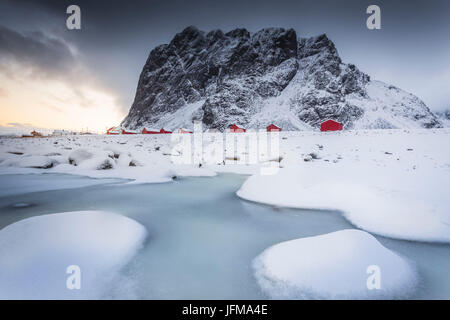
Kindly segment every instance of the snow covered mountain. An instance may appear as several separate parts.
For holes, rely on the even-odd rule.
[[[446,109],[448,110],[437,112],[435,112],[436,115],[439,120],[444,127],[450,127],[450,109]]]
[[[323,120],[332,119],[342,122],[345,128],[424,128],[441,127],[441,123],[419,98],[396,87],[371,79],[354,65],[342,62],[333,43],[325,34],[309,38],[299,38],[293,29],[271,28],[263,29],[253,34],[244,29],[236,29],[227,33],[217,30],[206,33],[191,26],[176,35],[170,43],[161,45],[151,51],[140,77],[134,102],[122,126],[131,129],[139,129],[145,126],[172,129],[182,127],[191,128],[193,120],[201,120],[205,127],[223,129],[234,123],[250,128],[263,128],[273,122],[284,129],[309,130],[319,127]]]

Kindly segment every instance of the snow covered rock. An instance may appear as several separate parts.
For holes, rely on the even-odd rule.
[[[363,231],[347,229],[323,235],[292,240],[277,244],[267,249],[254,260],[253,265],[258,283],[263,291],[272,298],[279,299],[387,299],[405,297],[413,293],[418,281],[418,277],[414,267],[407,261],[395,253],[381,245],[372,235]]]
[[[113,169],[116,165],[114,154],[112,151],[100,150],[89,150],[81,148],[70,153],[69,158],[69,163],[75,166],[78,166],[83,169],[102,170]]]
[[[146,236],[146,231],[143,226],[135,221],[123,216],[106,212],[90,211],[80,211],[54,214],[33,217],[11,224],[0,231],[0,299],[91,299],[100,298],[105,294],[105,290],[121,268],[130,261],[142,244]],[[70,265],[77,265],[81,271],[81,288],[77,290],[69,290],[65,284],[70,275],[65,272]]]
[[[134,129],[149,127],[176,129],[182,127],[192,129],[192,120],[201,120],[206,127],[223,129],[234,123],[239,123],[248,128],[264,128],[273,121],[284,129],[309,130],[319,127],[321,122],[330,118],[343,123],[345,128],[428,128],[441,126],[439,121],[420,99],[395,87],[372,80],[354,65],[343,63],[333,42],[324,34],[309,38],[298,37],[294,29],[266,28],[252,34],[244,29],[236,29],[226,33],[216,30],[206,33],[191,26],[176,35],[170,43],[161,45],[152,50],[141,73],[134,102],[122,126]]]
[[[254,175],[248,178],[237,193],[239,197],[247,200],[285,207],[332,210],[342,211],[345,217],[353,224],[367,231],[393,238],[411,240],[450,243],[450,201],[447,190],[450,186],[450,177],[447,172],[421,171],[408,172],[399,170],[395,167],[389,168],[383,168],[363,166],[352,164],[347,166],[336,164],[331,165],[312,164],[308,166],[293,166],[279,170],[276,175]]]

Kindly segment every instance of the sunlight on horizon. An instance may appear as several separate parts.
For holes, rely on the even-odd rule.
[[[20,76],[15,75],[6,76],[0,75],[0,126],[9,127],[13,124],[25,124],[30,127],[53,129],[62,129],[80,131],[104,132],[106,128],[118,125],[125,116],[117,102],[117,97],[112,93],[97,87],[88,81],[84,84],[71,86],[63,81],[51,79],[38,79],[24,75]]]

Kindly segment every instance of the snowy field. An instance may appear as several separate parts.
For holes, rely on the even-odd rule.
[[[66,236],[48,234],[45,240],[37,241],[44,226],[54,224],[63,229],[72,225],[90,224],[75,217],[77,213],[61,213],[40,219],[32,218],[35,208],[26,206],[32,194],[50,194],[66,188],[65,194],[80,192],[87,189],[126,188],[163,183],[168,191],[188,182],[182,177],[201,177],[207,186],[220,173],[236,173],[250,176],[234,190],[239,198],[269,205],[281,212],[269,219],[282,219],[283,208],[304,209],[311,211],[311,233],[294,223],[297,233],[285,225],[286,235],[280,236],[284,229],[273,230],[271,241],[258,234],[261,240],[246,257],[244,263],[239,252],[227,256],[241,262],[242,268],[254,271],[253,278],[263,295],[269,298],[385,298],[422,297],[417,291],[423,278],[430,278],[430,271],[416,270],[415,264],[423,265],[422,254],[408,256],[412,251],[397,252],[407,245],[385,246],[396,241],[417,241],[417,248],[432,245],[436,253],[450,244],[450,129],[423,130],[365,130],[323,133],[317,132],[281,132],[279,139],[279,155],[259,155],[259,163],[246,164],[226,151],[223,161],[216,157],[214,162],[204,160],[211,155],[211,143],[204,143],[201,164],[176,164],[178,157],[183,157],[183,152],[169,135],[73,136],[28,139],[0,138],[0,199],[8,204],[3,209],[9,220],[0,221],[0,249],[2,274],[14,265],[24,267],[10,278],[22,284],[9,293],[0,292],[0,297],[22,296],[27,298],[65,296],[59,289],[34,294],[27,276],[31,263],[38,259],[43,267],[68,244],[79,254],[74,257],[83,260],[94,251],[109,248],[107,230],[99,232],[99,238],[92,238],[91,253],[83,243],[76,247],[76,228]],[[104,265],[96,265],[93,272],[97,274],[123,268],[138,252],[147,231],[152,239],[152,226],[145,223],[141,235],[128,233],[117,218],[111,228],[124,235],[115,239],[123,247],[111,257],[105,252]],[[365,265],[370,261],[380,267],[386,281],[383,291],[368,293],[362,280],[366,275]],[[129,217],[133,206],[117,210],[98,201],[85,208],[76,203],[38,214],[86,210],[112,211]],[[236,202],[235,214],[251,215],[253,219],[264,219],[264,213],[254,204],[239,200],[236,196],[227,194],[227,201]],[[322,214],[328,210],[327,219],[340,214],[347,220],[340,228],[333,222],[323,222],[330,228],[318,229],[312,226],[320,223]],[[199,195],[184,189],[183,193],[171,195],[173,211],[179,210],[175,205]],[[211,187],[204,196],[221,198],[219,190]],[[151,298],[166,298],[164,288],[160,287]],[[9,239],[20,239],[14,245],[29,249],[10,249]],[[24,210],[31,216],[13,217],[14,210]],[[268,164],[277,169],[271,174],[261,171]],[[105,294],[93,292],[82,297],[99,298]],[[247,292],[240,290],[243,298],[255,297]],[[227,297],[233,298],[233,288],[227,288]],[[246,148],[244,154],[250,158],[251,148]],[[48,244],[64,239],[57,247]],[[239,224],[234,220],[232,228],[239,230]],[[140,200],[136,198],[136,210],[140,210]],[[59,182],[54,182],[49,173],[54,174]],[[190,298],[186,292],[177,297]],[[101,281],[95,288],[106,287]],[[77,176],[95,178],[78,180]],[[34,231],[22,236],[25,229]],[[95,232],[93,226],[84,232]],[[356,234],[352,227],[363,230]],[[22,180],[23,174],[33,178]],[[241,246],[232,249],[247,251]],[[203,230],[196,224],[194,230]],[[286,213],[286,218],[296,210]]]
[[[155,182],[168,182],[175,176],[213,176],[218,172],[227,172],[251,174],[260,172],[259,167],[267,162],[281,160],[280,167],[285,168],[304,166],[308,169],[316,167],[337,169],[361,167],[367,169],[380,168],[390,172],[419,172],[429,174],[446,172],[450,170],[449,140],[450,129],[370,130],[358,130],[326,133],[309,131],[291,132],[281,132],[279,140],[279,155],[274,156],[259,154],[259,164],[246,164],[243,158],[235,162],[228,160],[227,141],[220,133],[220,142],[225,154],[217,156],[211,153],[217,150],[217,136],[212,134],[212,139],[204,132],[202,166],[173,164],[187,152],[195,154],[194,139],[190,137],[192,144],[192,150],[180,149],[178,140],[171,141],[171,135],[100,135],[70,136],[28,139],[14,138],[0,138],[0,174],[17,173],[47,173],[51,172],[75,174],[97,178],[122,178],[144,183]],[[367,172],[367,185],[375,175]],[[251,153],[246,140],[244,153]],[[346,175],[355,176],[349,171]]]

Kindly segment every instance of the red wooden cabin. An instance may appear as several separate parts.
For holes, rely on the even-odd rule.
[[[121,132],[115,127],[110,127],[112,128],[107,129],[106,134],[109,135],[117,135]]]
[[[160,132],[160,131],[153,129],[149,129],[148,131],[145,127],[142,131],[142,134],[159,134]]]
[[[247,131],[243,128],[238,127],[236,124],[232,124],[234,125],[230,126],[230,132],[233,133],[240,133],[245,132]]]
[[[273,124],[270,124],[270,125],[266,127],[267,132],[278,132],[282,131],[281,128]]]
[[[135,132],[131,131],[127,131],[123,129],[122,130],[122,134],[138,134]]]
[[[339,131],[343,129],[343,127],[342,123],[332,120],[327,120],[321,124],[321,131]]]

